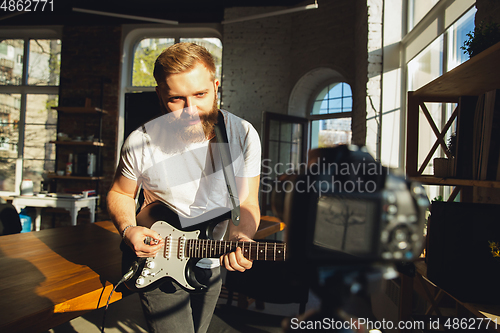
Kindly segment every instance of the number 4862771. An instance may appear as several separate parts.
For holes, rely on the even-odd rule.
[[[47,11],[54,11],[53,0],[3,0],[0,6],[0,11],[9,12],[26,12]]]

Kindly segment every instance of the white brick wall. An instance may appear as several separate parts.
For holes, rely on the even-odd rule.
[[[291,29],[291,15],[285,15],[238,23],[224,25],[223,74],[222,85],[223,89],[222,102],[222,107],[249,121],[260,131],[261,127],[261,114],[265,111],[280,113],[285,113],[290,85],[289,75],[290,63]],[[280,8],[271,7],[265,10],[253,8],[235,8],[226,10],[225,20],[234,18],[251,15],[264,11],[272,11]]]
[[[224,25],[223,36],[224,49],[223,54],[223,92],[222,99],[224,108],[248,120],[260,131],[261,127],[261,116],[264,111],[286,114],[289,109],[288,104],[292,90],[300,78],[316,68],[323,67],[332,69],[342,74],[355,90],[355,71],[364,70],[364,78],[366,78],[366,56],[361,65],[357,66],[355,60],[356,2],[349,0],[338,1],[320,0],[318,9],[238,23]],[[225,20],[283,9],[283,7],[255,8],[230,8],[225,11]],[[361,91],[352,91],[365,96],[365,88]],[[357,104],[364,110],[364,101]],[[310,4],[309,0],[303,4]]]
[[[369,151],[375,158],[380,159],[380,127],[381,121],[380,117],[381,109],[381,88],[382,66],[382,58],[383,54],[382,47],[382,24],[383,0],[367,0],[368,10],[368,43],[367,47],[368,55],[368,77],[366,103],[366,116],[367,120],[366,139],[366,144]]]

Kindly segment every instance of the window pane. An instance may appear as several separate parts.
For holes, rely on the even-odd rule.
[[[329,101],[328,105],[329,111],[329,113],[335,113],[342,112],[342,99],[336,98],[338,99],[333,99]]]
[[[443,37],[441,36],[431,44],[412,60],[408,64],[408,90],[416,90],[438,77],[442,74],[442,65],[443,53],[442,49],[443,41]],[[426,118],[421,114],[419,118],[419,155],[418,159],[419,167],[434,143],[436,138]],[[441,115],[442,109],[440,103],[426,103],[427,108],[438,127],[441,127]],[[431,162],[423,173],[428,175],[432,168]],[[435,154],[440,154],[438,149]]]
[[[352,97],[350,98],[343,98],[343,111],[346,112],[352,112]]]
[[[323,102],[324,101],[315,101],[313,105],[313,109],[311,113],[312,114],[320,114],[321,112],[321,106]]]
[[[279,174],[282,174],[291,171],[289,170],[290,166],[289,163],[291,162],[292,152],[292,144],[287,142],[281,142],[280,144],[279,157],[279,161],[281,162],[278,166],[277,170]]]
[[[24,41],[17,39],[8,39],[0,42],[0,84],[5,85],[22,85],[23,62],[24,46]]]
[[[301,124],[292,124],[292,130],[293,142],[290,162],[294,164],[296,167],[302,160],[302,141],[303,125]]]
[[[275,120],[270,120],[270,124],[269,139],[272,140],[279,140],[280,126],[280,122]]]
[[[48,142],[55,140],[57,135],[57,111],[50,108],[53,106],[57,106],[58,95],[27,95],[27,106],[25,130],[24,160],[23,178],[30,179],[34,182],[36,191],[45,174],[55,171],[55,145]]]
[[[337,84],[333,86],[329,86],[330,88],[329,94],[328,98],[333,98],[344,95],[342,90],[343,86],[342,84]]]
[[[468,55],[464,53],[461,49],[464,43],[467,38],[467,33],[473,31],[475,26],[474,21],[476,10],[475,6],[472,8],[454,24],[449,28],[448,33],[448,48],[447,71],[449,71],[462,63],[468,59]]]
[[[270,120],[271,127],[269,135],[271,139],[269,141],[269,158],[282,163],[285,164],[284,169],[279,169],[281,173],[287,171],[285,170],[291,168],[290,163],[296,167],[301,161],[302,155],[302,144],[303,124],[283,121]]]
[[[440,36],[408,63],[408,90],[413,91],[418,89],[436,78],[442,74],[443,44],[443,37]]]
[[[17,151],[19,135],[18,126],[19,122],[21,94],[0,94],[0,191],[15,191],[15,180],[16,160],[18,156],[18,149]]]
[[[216,78],[221,81],[222,65],[222,42],[217,38],[181,38],[179,42],[191,42],[202,46],[206,48],[211,54],[214,58],[215,65],[216,69]]]
[[[29,62],[28,75],[28,85],[59,85],[59,80],[61,57],[61,40],[51,40],[41,39],[39,40],[30,40]]]
[[[164,49],[174,44],[175,40],[172,38],[146,38],[139,43],[134,52],[132,83],[133,86],[142,86],[146,87],[157,86],[153,76],[154,63],[156,59]]]
[[[411,31],[420,21],[433,7],[439,0],[408,0],[408,31]]]
[[[312,126],[311,148],[316,148],[331,147],[340,144],[350,144],[352,136],[351,125],[351,118],[340,118],[336,119],[332,119],[312,121]]]
[[[280,141],[285,142],[291,142],[292,138],[292,125],[291,123],[281,122],[280,135]]]
[[[344,112],[348,112],[352,111],[352,94],[350,86],[347,83],[342,82],[338,83],[331,84],[326,87],[316,96],[315,100],[311,114],[314,115],[328,114]]]

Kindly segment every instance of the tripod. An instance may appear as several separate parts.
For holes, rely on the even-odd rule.
[[[377,321],[374,317],[371,308],[370,294],[382,287],[383,280],[397,276],[396,270],[390,265],[381,266],[375,265],[343,265],[339,266],[317,267],[312,281],[311,288],[321,301],[320,308],[296,318],[292,318],[285,327],[285,333],[300,331],[327,331],[350,332],[366,332],[371,329],[383,330],[386,326],[384,321]]]

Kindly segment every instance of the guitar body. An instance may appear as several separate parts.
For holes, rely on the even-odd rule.
[[[138,225],[150,228],[158,233],[165,243],[163,251],[158,252],[155,257],[137,258],[132,249],[126,245],[122,245],[123,256],[122,261],[122,269],[125,273],[133,267],[135,272],[131,279],[125,282],[126,287],[133,291],[145,291],[155,288],[166,278],[172,279],[180,286],[190,291],[201,291],[207,287],[197,281],[193,269],[201,258],[189,258],[185,256],[185,245],[189,240],[208,239],[213,239],[213,230],[217,224],[230,218],[230,210],[225,208],[215,209],[196,218],[182,218],[184,223],[191,226],[183,228],[179,216],[163,203],[159,202],[154,202],[143,208],[136,218]]]
[[[284,261],[286,257],[286,244],[240,241],[225,241],[213,240],[213,230],[218,223],[230,219],[231,211],[226,208],[220,208],[209,211],[196,218],[181,218],[163,203],[155,202],[143,208],[137,216],[137,224],[151,229],[157,232],[164,241],[164,248],[153,257],[145,258],[137,258],[132,250],[123,241],[121,246],[123,253],[122,267],[124,274],[132,269],[135,274],[124,284],[132,291],[145,291],[157,286],[165,278],[173,279],[178,285],[190,291],[201,291],[207,287],[197,281],[193,270],[200,258],[218,258],[222,255],[231,252],[240,247],[244,257],[251,260],[261,260]]]

